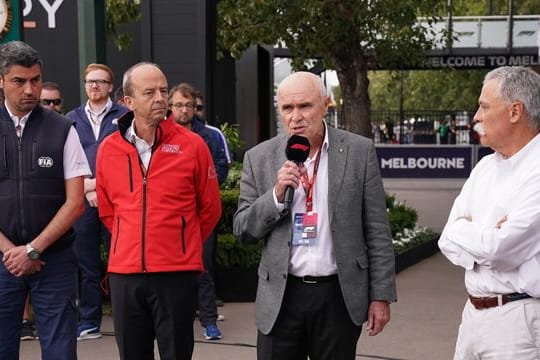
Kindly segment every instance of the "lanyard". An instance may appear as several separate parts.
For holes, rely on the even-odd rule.
[[[302,173],[301,178],[301,182],[304,188],[306,195],[306,212],[312,212],[313,208],[313,192],[314,184],[316,180],[317,173],[320,160],[320,156],[322,151],[322,145],[317,154],[314,165],[313,174],[312,178],[310,180],[307,173],[307,168],[306,172]],[[302,165],[303,167],[303,162]]]

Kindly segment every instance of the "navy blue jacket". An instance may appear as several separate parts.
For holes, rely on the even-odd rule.
[[[218,181],[220,185],[226,180],[228,172],[228,161],[225,153],[221,150],[218,142],[214,135],[212,130],[206,127],[204,123],[196,116],[194,116],[192,122],[192,131],[196,133],[201,136],[208,146],[213,159],[218,178]]]
[[[33,240],[49,223],[66,201],[63,159],[64,146],[71,126],[71,121],[51,110],[38,106],[32,112],[25,126],[22,138],[18,139],[14,124],[4,106],[0,110],[0,196],[1,200],[0,223],[0,231],[12,242],[16,245],[23,245]],[[72,240],[70,229],[62,238],[57,240],[48,250],[71,244]]]
[[[125,107],[113,102],[112,106],[103,119],[101,125],[98,139],[96,140],[93,130],[85,110],[86,103],[74,109],[65,115],[65,116],[74,121],[74,125],[79,137],[92,172],[92,177],[95,177],[95,171],[97,150],[103,139],[118,129],[117,120],[129,110]]]

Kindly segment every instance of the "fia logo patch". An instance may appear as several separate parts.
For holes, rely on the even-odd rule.
[[[52,158],[47,156],[43,156],[38,158],[38,166],[44,168],[49,168],[53,166],[54,162]]]

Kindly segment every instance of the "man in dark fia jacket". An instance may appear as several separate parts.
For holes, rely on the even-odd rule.
[[[45,360],[76,359],[76,337],[77,315],[74,307],[76,288],[76,261],[72,246],[74,237],[72,226],[84,210],[83,178],[91,173],[77,134],[70,121],[53,111],[38,105],[42,82],[42,60],[36,50],[22,41],[12,41],[0,46],[0,81],[5,93],[4,107],[0,111],[0,238],[0,253],[2,257],[0,264],[0,357],[4,359],[17,359],[19,355],[19,345],[25,299],[29,291],[40,333],[41,358]]]

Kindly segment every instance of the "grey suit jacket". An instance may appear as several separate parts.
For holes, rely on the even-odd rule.
[[[370,300],[396,301],[395,278],[395,263],[391,235],[387,217],[385,196],[373,143],[367,138],[327,126],[329,139],[328,168],[328,205],[330,226],[340,285],[348,311],[353,322],[359,326],[366,320]],[[258,271],[259,278],[256,302],[256,325],[263,334],[268,334],[276,321],[283,299],[288,271],[292,234],[291,215],[284,215],[279,212],[273,200],[273,189],[278,171],[285,161],[286,136],[278,136],[254,147],[245,154],[238,207],[234,217],[234,234],[243,242],[265,241]]]

